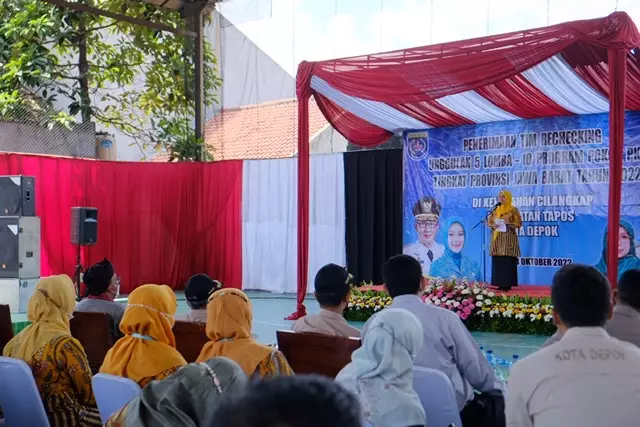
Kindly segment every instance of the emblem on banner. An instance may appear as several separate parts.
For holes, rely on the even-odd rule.
[[[410,158],[414,160],[422,160],[427,157],[428,151],[428,135],[425,133],[421,133],[420,137],[410,138],[408,142],[408,153]]]

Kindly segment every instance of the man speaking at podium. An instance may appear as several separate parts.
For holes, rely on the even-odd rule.
[[[422,267],[423,276],[429,276],[432,262],[444,255],[444,246],[435,241],[439,225],[439,220],[441,208],[434,198],[430,197],[423,197],[413,206],[413,213],[415,220],[415,226],[418,237],[418,241],[414,243],[407,245],[403,248],[403,253],[411,256],[419,261]]]
[[[489,217],[488,224],[492,231],[490,250],[490,254],[492,258],[492,270],[491,275],[492,285],[497,287],[501,290],[509,291],[512,286],[518,286],[518,280],[517,271],[518,259],[521,255],[518,238],[517,231],[521,226],[522,222],[520,212],[512,203],[512,196],[510,192],[504,189],[500,191],[498,198],[499,204]]]

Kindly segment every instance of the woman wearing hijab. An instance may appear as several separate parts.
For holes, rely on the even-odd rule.
[[[75,307],[75,292],[73,283],[67,275],[42,278],[37,284],[28,304],[28,320],[33,323],[12,339],[4,348],[3,355],[25,361],[30,366],[50,422],[51,427],[83,426],[101,426],[100,419],[91,385],[92,375],[84,349],[78,341],[71,336],[69,322]]]
[[[250,302],[245,293],[236,289],[230,288],[217,291],[211,295],[207,307],[207,314],[206,333],[210,341],[203,348],[198,358],[198,362],[206,361],[214,357],[226,357],[238,363],[246,374],[252,379],[282,375],[293,375],[293,371],[281,352],[273,348],[257,343],[251,334],[252,320],[252,311]]]
[[[371,319],[363,332],[362,346],[352,354],[352,361],[338,374],[336,381],[357,395],[363,407],[365,419],[374,427],[409,427],[426,425],[426,416],[419,398],[413,387],[413,362],[423,343],[423,328],[416,316],[406,310],[389,308],[382,311]]]
[[[146,426],[163,427],[181,426],[188,427],[208,426],[222,396],[228,396],[232,398],[243,391],[248,381],[247,377],[238,364],[226,358],[215,358],[202,363],[193,363],[185,366],[165,380],[153,382],[143,389],[139,396],[133,400],[112,416],[106,424],[107,427],[142,427]]]
[[[137,382],[143,388],[153,380],[160,380],[168,377],[187,362],[176,349],[175,337],[172,331],[175,321],[174,317],[177,309],[177,304],[175,294],[168,286],[144,285],[135,290],[130,294],[123,318],[120,325],[120,329],[125,336],[117,341],[107,354],[99,372],[103,373],[125,377]]]
[[[634,269],[640,269],[640,258],[636,255],[635,234],[633,227],[629,222],[621,219],[619,229],[618,258],[618,281],[624,272]],[[602,255],[599,261],[595,266],[596,269],[606,276],[607,276],[608,227],[606,227],[604,233]]]
[[[449,219],[446,229],[447,233],[446,248],[443,256],[434,261],[431,267],[430,277],[453,278],[461,279],[465,278],[472,281],[476,281],[480,279],[480,269],[479,265],[468,257],[463,255],[462,251],[465,243],[465,229],[460,218],[454,217]]]
[[[522,220],[519,210],[512,203],[512,194],[508,191],[504,189],[499,192],[499,205],[489,217],[488,224],[492,231],[490,250],[490,254],[492,258],[492,285],[507,291],[513,286],[518,286],[517,268],[518,260],[520,256],[520,250],[517,231],[522,225]]]

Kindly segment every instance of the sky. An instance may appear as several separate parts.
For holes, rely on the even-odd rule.
[[[319,60],[406,48],[539,27],[567,21],[600,17],[617,10],[625,10],[640,26],[640,0],[229,0],[219,4],[221,13],[288,72],[293,76],[301,60]]]

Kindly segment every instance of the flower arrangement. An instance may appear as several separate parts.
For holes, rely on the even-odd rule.
[[[544,335],[551,335],[555,330],[552,320],[552,306],[549,298],[519,297],[509,297],[498,295],[479,282],[470,282],[465,279],[459,280],[452,279],[446,280],[438,278],[429,281],[423,292],[422,298],[425,303],[435,305],[455,312],[465,323],[470,330],[479,331]],[[391,304],[391,298],[385,292],[371,289],[363,291],[354,288],[345,316],[348,320],[359,321],[366,321],[369,317]]]

